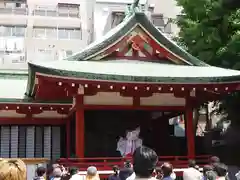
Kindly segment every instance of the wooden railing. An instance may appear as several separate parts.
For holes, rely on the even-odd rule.
[[[66,166],[75,166],[79,168],[84,171],[85,171],[88,166],[95,166],[99,169],[97,170],[111,170],[113,165],[117,165],[121,167],[122,166],[124,161],[128,159],[130,160],[132,159],[127,158],[115,157],[117,158],[109,157],[104,157],[102,158],[98,157],[96,158],[63,158],[59,159],[59,163],[60,163]],[[183,168],[187,167],[189,158],[186,156],[161,156],[160,155],[158,164],[159,166],[164,162],[170,162],[172,165],[173,163],[174,168]],[[209,155],[204,155],[200,156],[196,156],[195,159],[198,165],[200,165],[200,166],[208,163]]]

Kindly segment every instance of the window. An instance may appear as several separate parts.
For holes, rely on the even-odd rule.
[[[46,38],[45,28],[34,28],[34,37],[42,39],[42,38]]]
[[[77,17],[75,18],[79,17],[79,5],[77,4],[73,4],[59,3],[58,6],[58,16],[65,17]]]
[[[69,30],[70,35],[70,39],[81,39],[81,33],[80,29],[72,29],[74,30]]]
[[[82,39],[81,32],[80,28],[74,29],[64,28],[60,28],[62,29],[58,29],[58,39],[81,39],[81,37]]]
[[[7,37],[5,36],[18,37],[25,37],[25,27],[17,26],[0,26],[0,36],[4,36]]]
[[[34,15],[41,16],[45,16],[46,12],[45,10],[37,9],[38,10],[34,10]]]
[[[10,14],[15,14],[26,15],[27,13],[26,5],[25,3],[21,3],[17,2],[19,3],[11,2],[7,2],[5,3],[4,4],[4,8],[1,9],[1,13]]]
[[[58,39],[69,39],[69,37],[68,30],[66,29],[58,29]]]
[[[13,27],[12,30],[12,36],[20,37],[24,37],[25,35],[25,28],[23,27]]]
[[[115,27],[122,22],[125,16],[123,12],[113,12],[112,15],[112,22],[111,27],[114,28]]]
[[[11,36],[11,27],[4,26],[0,26],[0,36]]]
[[[57,29],[55,28],[46,28],[46,38],[56,39],[57,37]]]
[[[33,36],[40,39],[47,39],[45,38],[56,39],[57,37],[57,28],[40,27],[39,27],[34,27],[33,29],[34,31]]]
[[[5,4],[5,8],[15,8],[16,7],[16,3],[12,2],[6,2]]]
[[[25,63],[26,61],[25,56],[24,43],[24,39],[22,38],[1,38],[0,41],[0,52],[1,50],[0,58],[2,62],[2,64],[21,63]]]
[[[41,39],[74,39],[79,39],[79,41],[82,37],[81,31],[80,28],[62,28],[56,29],[58,28],[39,27],[34,27],[33,37]]]
[[[165,23],[164,24],[164,19],[163,14],[153,14],[152,17],[152,21],[155,26],[160,27],[164,27]]]
[[[36,6],[34,10],[33,9],[33,14],[39,16],[57,16],[57,7],[55,6]]]

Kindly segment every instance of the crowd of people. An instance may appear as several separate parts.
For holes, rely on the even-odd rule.
[[[158,157],[155,151],[145,146],[141,146],[135,150],[132,158],[133,162],[129,161],[125,162],[123,167],[113,166],[113,173],[108,178],[108,180],[172,180],[176,179],[176,174],[174,173],[172,164],[165,162],[159,168],[158,163]],[[81,174],[77,167],[65,168],[64,166],[57,164],[52,164],[50,168],[46,169],[47,168],[41,166],[36,169],[36,177],[32,180],[100,180],[97,168],[93,166],[88,167],[85,175]],[[209,164],[204,166],[202,172],[200,172],[199,168],[194,160],[189,160],[189,167],[184,170],[183,175],[183,180],[233,180],[228,175],[228,169],[226,165],[222,163],[218,157],[214,156],[210,160]],[[13,160],[9,159],[2,159],[0,162],[0,180],[27,180],[26,166],[22,160],[18,159]],[[239,173],[234,177],[239,180]]]

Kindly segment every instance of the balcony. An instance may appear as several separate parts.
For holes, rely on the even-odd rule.
[[[3,8],[2,6],[0,9],[0,24],[3,25],[13,25],[11,24],[17,25],[21,25],[26,26],[27,24],[28,12],[28,8],[16,7],[18,8],[7,7]]]
[[[66,11],[62,11],[58,9],[54,10],[38,9],[36,9],[32,11],[32,15],[35,16],[43,16],[58,17],[64,17],[75,18],[79,18],[79,12],[77,11],[72,11],[70,10]]]
[[[4,14],[11,15],[9,14],[14,15],[27,15],[28,13],[28,9],[26,8],[0,8],[0,15],[3,14]]]

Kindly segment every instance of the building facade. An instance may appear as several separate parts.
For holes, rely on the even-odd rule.
[[[132,3],[132,0],[81,0],[83,1],[75,0],[70,1],[56,0],[49,1],[45,0],[22,0],[14,1],[10,0],[0,1],[0,69],[27,70],[27,62],[42,61],[51,61],[63,59],[82,49],[94,40],[101,37],[123,20],[124,13],[128,5]],[[141,0],[140,2],[144,10],[149,13],[153,22],[161,30],[169,34],[177,32],[170,18],[175,18],[179,11],[173,2],[175,0],[161,0]]]

